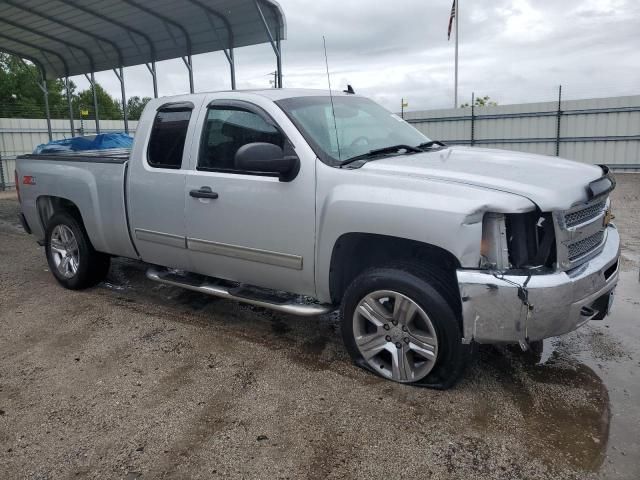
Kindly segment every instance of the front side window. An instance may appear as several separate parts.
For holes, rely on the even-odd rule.
[[[235,165],[235,155],[239,148],[247,144],[258,142],[270,143],[285,148],[285,138],[275,126],[268,122],[261,116],[253,112],[239,107],[225,106],[218,106],[208,109],[206,122],[204,127],[198,163],[198,169],[207,170],[241,172]]]
[[[191,109],[185,110],[162,110],[158,111],[152,127],[147,153],[149,165],[156,168],[180,169],[182,164],[183,152],[189,123],[191,115]]]
[[[284,99],[276,102],[287,114],[323,161],[331,165],[338,165],[350,159],[374,150],[400,144],[410,146],[417,146],[430,141],[427,137],[396,115],[388,111],[376,103],[366,98],[354,96],[333,96],[333,105],[330,96],[309,96]]]

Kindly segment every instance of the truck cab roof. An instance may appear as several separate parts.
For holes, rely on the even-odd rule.
[[[203,92],[191,94],[183,94],[172,96],[161,97],[154,100],[165,103],[168,100],[176,99],[184,100],[188,98],[194,99],[213,94],[225,93],[234,94],[245,94],[258,95],[269,99],[275,101],[291,98],[310,96],[326,96],[330,92],[326,89],[283,88],[281,89],[275,88],[267,88],[263,89],[246,89],[226,90]],[[331,90],[332,96],[352,96],[355,94],[348,94],[342,91]]]

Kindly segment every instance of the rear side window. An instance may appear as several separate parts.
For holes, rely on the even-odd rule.
[[[181,169],[183,153],[187,131],[191,114],[191,109],[185,110],[162,110],[158,112],[154,121],[149,142],[147,153],[149,166],[158,168]]]

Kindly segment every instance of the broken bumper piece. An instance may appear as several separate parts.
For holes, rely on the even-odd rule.
[[[608,313],[614,289],[618,280],[618,261],[620,250],[620,237],[614,226],[607,227],[607,236],[603,250],[599,255],[570,271],[536,275],[510,275],[484,270],[458,270],[457,275],[462,303],[464,343],[518,343],[522,344],[567,333],[576,329],[591,319],[601,319]]]

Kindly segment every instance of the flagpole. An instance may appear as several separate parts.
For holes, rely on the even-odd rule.
[[[455,0],[455,15],[454,19],[455,23],[455,61],[454,98],[454,108],[458,108],[458,41],[459,9],[459,0]]]

